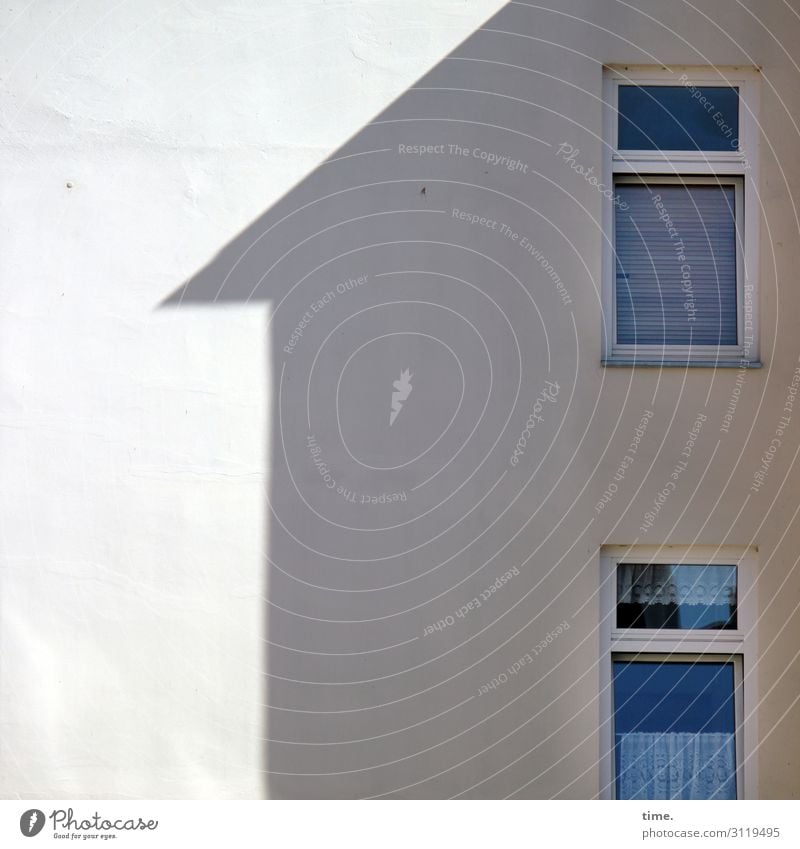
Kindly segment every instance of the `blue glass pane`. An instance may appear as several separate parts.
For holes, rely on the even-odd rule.
[[[684,662],[614,661],[616,798],[663,799],[736,798],[734,673],[733,662]]]
[[[737,571],[735,565],[643,564],[622,563],[617,565],[617,628],[681,629],[737,629]]]
[[[737,87],[709,86],[649,86],[623,85],[618,88],[618,150],[676,150],[737,151],[739,147],[739,92]]]

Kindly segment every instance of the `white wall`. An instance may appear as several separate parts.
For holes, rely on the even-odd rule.
[[[264,305],[159,312],[159,304],[226,242],[491,14],[498,2],[333,3],[189,2],[169,5],[141,0],[114,6],[102,2],[44,3],[1,10],[2,223],[1,296],[2,581],[0,585],[0,794],[7,796],[257,797],[263,795],[263,664],[266,606],[264,487],[267,482],[267,313]]]

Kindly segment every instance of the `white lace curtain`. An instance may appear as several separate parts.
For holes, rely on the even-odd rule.
[[[708,605],[721,604],[725,605],[736,604],[736,570],[734,566],[713,566],[705,567],[665,564],[619,564],[617,568],[618,602],[647,605],[653,604]]]
[[[736,799],[734,735],[720,732],[706,733],[674,732],[657,733],[635,732],[618,735],[619,755],[619,799]]]

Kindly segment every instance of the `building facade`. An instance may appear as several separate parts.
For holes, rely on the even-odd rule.
[[[800,302],[793,276],[800,262],[798,141],[800,12],[795,3],[562,0],[556,4],[350,1],[333,6],[283,2],[120,7],[48,5],[5,14],[3,329],[3,562],[0,615],[1,792],[17,797],[400,798],[796,798],[800,793],[800,570],[797,565],[800,350],[793,324]]]

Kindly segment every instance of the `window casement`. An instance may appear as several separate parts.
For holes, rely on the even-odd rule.
[[[603,365],[759,367],[756,269],[758,222],[757,174],[757,70],[736,68],[665,68],[615,66],[604,69],[604,168],[613,190],[604,197],[603,324]]]
[[[755,555],[751,550],[730,547],[608,546],[601,549],[601,707],[600,797],[610,799],[718,799],[755,798],[757,790],[755,751],[757,688],[755,669],[756,641]]]

